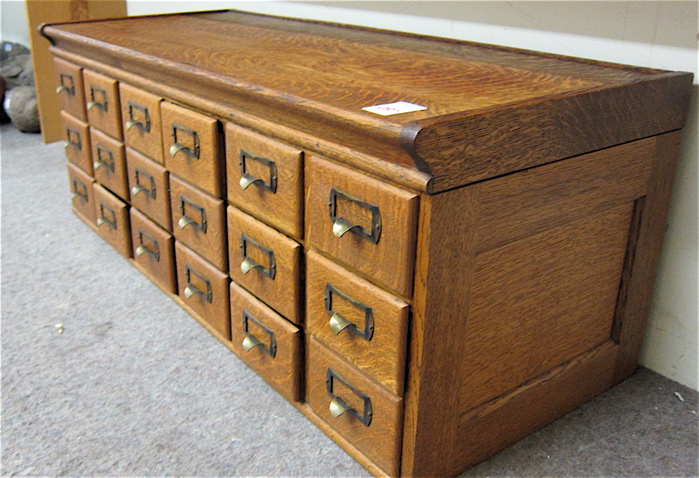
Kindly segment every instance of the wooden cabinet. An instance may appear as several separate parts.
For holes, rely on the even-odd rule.
[[[637,366],[662,240],[680,136],[689,101],[691,74],[622,66],[506,48],[353,27],[227,11],[219,11],[43,26],[56,59],[58,95],[62,94],[73,211],[102,235],[113,215],[132,230],[125,236],[104,236],[132,262],[274,388],[375,475],[452,476],[494,454],[629,377]],[[119,200],[103,175],[107,161],[97,147],[107,138],[124,141],[129,195]]]

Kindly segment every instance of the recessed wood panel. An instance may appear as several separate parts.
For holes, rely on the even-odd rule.
[[[164,162],[163,158],[160,104],[162,99],[157,96],[124,83],[120,83],[119,87],[121,106],[121,115],[123,127],[124,141],[126,145],[135,149],[151,159],[160,163]]]
[[[119,94],[117,81],[104,75],[87,70],[83,70],[84,92],[85,97],[88,123],[92,126],[120,141],[123,140]]]
[[[72,115],[83,122],[87,121],[85,106],[82,71],[83,69],[79,66],[59,58],[54,58],[55,73],[56,93],[60,99],[61,109]]]
[[[123,256],[127,258],[132,258],[129,213],[127,204],[98,184],[94,184],[95,216],[95,222],[99,235]]]
[[[91,158],[91,149],[90,144],[89,125],[62,110],[60,114],[63,127],[63,137],[65,154],[69,161],[76,165],[90,176],[93,176],[93,166]]]
[[[95,225],[95,209],[93,185],[94,179],[79,168],[73,164],[67,162],[69,183],[71,196],[72,210],[83,219],[91,225]]]
[[[164,167],[132,149],[127,147],[126,151],[129,191],[131,204],[167,230],[172,232],[172,220],[170,204],[170,175]]]
[[[173,294],[177,294],[174,249],[174,240],[171,234],[164,230],[136,209],[131,208],[130,213],[131,224],[132,244],[134,259],[142,268],[150,279],[161,286],[165,290]]]
[[[125,153],[123,144],[98,130],[90,127],[90,142],[92,151],[93,169],[95,180],[124,200],[129,198]]]

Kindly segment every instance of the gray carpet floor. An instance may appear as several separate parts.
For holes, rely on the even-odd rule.
[[[39,135],[21,134],[10,126],[1,126],[0,133],[2,164],[1,246],[2,302],[2,443],[1,476],[190,476],[205,477],[262,476],[370,476],[367,472],[245,366],[237,358],[70,212],[69,190],[62,144],[43,145]],[[462,476],[698,476],[698,447],[697,393],[644,368],[635,377],[466,473]]]

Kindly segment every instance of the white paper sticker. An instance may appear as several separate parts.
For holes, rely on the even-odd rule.
[[[384,116],[413,112],[427,109],[427,107],[402,101],[392,103],[370,106],[362,108],[362,110]]]

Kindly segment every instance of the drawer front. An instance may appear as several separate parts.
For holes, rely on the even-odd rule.
[[[229,300],[229,279],[226,274],[218,270],[192,250],[177,241],[175,244],[178,286],[178,295],[189,308],[225,338],[230,341]]]
[[[222,184],[223,180],[222,154],[219,142],[218,124],[217,120],[170,103],[162,102],[161,106],[162,122],[162,135],[163,153],[168,170],[216,197],[223,198]]]
[[[270,225],[295,238],[303,238],[303,152],[295,148],[232,124],[226,124],[227,189],[229,202],[235,205]]]
[[[170,198],[171,202],[173,233],[175,238],[193,249],[221,270],[227,270],[228,256],[227,252],[225,206],[223,200],[214,197],[183,181],[172,174],[170,180]]]
[[[310,252],[307,257],[306,299],[307,303],[307,331],[383,385],[394,394],[403,396],[409,309],[408,304],[353,274],[316,253]]]
[[[97,229],[100,236],[126,258],[132,257],[129,214],[127,205],[121,200],[95,182],[94,187],[95,212]]]
[[[306,398],[313,411],[390,476],[398,476],[399,472],[402,433],[403,401],[376,384],[312,337],[308,340],[308,353]]]
[[[168,231],[172,231],[172,219],[170,206],[169,181],[169,175],[164,167],[133,150],[127,147],[126,151],[128,182],[131,204]]]
[[[177,294],[174,249],[174,239],[170,234],[133,207],[130,211],[132,243],[133,254],[135,262],[139,264],[148,277],[166,291],[173,294]]]
[[[72,210],[90,224],[95,224],[95,206],[93,184],[95,180],[72,163],[67,163],[72,203]]]
[[[302,338],[303,334],[293,325],[232,281],[230,288],[232,345],[235,352],[240,358],[283,396],[290,401],[301,401]]]
[[[85,123],[72,116],[64,111],[61,111],[60,114],[63,126],[65,153],[68,160],[79,167],[89,175],[93,176],[93,167],[91,159],[91,151],[89,131],[89,126]]]
[[[88,123],[92,126],[113,137],[121,141],[123,138],[122,134],[120,105],[117,81],[103,75],[87,70],[83,70],[84,88]]]
[[[296,324],[301,324],[301,282],[300,271],[301,249],[299,244],[273,229],[232,206],[228,206],[228,232],[230,259],[230,277],[261,299],[265,303]]]
[[[120,82],[119,87],[121,106],[121,115],[123,126],[124,141],[126,145],[142,153],[148,157],[162,164],[163,162],[161,117],[160,108],[161,98],[126,84]]]
[[[320,158],[312,157],[307,173],[310,185],[307,202],[307,237],[311,245],[330,254],[346,265],[370,276],[380,283],[406,297],[410,297],[412,290],[418,204],[418,196],[375,179]]]
[[[93,167],[93,171],[96,181],[119,196],[125,199],[129,197],[125,154],[123,144],[93,128],[90,128],[90,141],[92,153]]]
[[[54,62],[56,83],[56,92],[60,99],[61,108],[72,115],[84,122],[87,120],[85,106],[85,101],[82,72],[82,68],[74,64],[58,58],[54,58]]]

